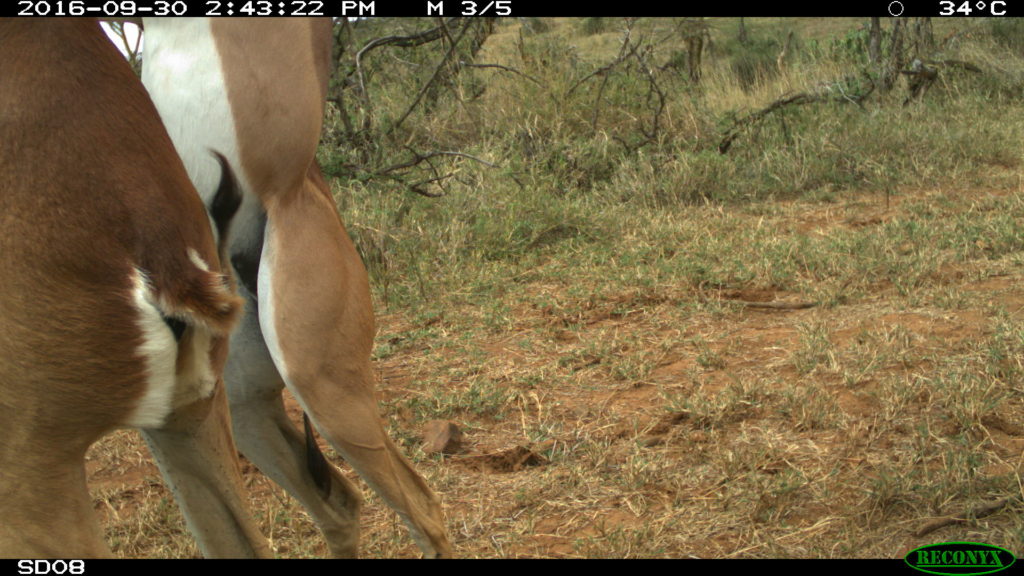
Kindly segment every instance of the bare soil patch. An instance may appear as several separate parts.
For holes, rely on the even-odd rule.
[[[631,290],[587,300],[549,283],[534,288],[552,293],[560,305],[542,306],[510,298],[513,325],[508,330],[477,331],[469,342],[458,340],[459,323],[440,329],[397,313],[380,315],[380,340],[395,347],[378,365],[382,411],[393,433],[443,499],[457,553],[471,557],[897,557],[920,545],[953,540],[987,541],[1019,553],[1024,530],[1020,486],[1024,449],[1024,275],[1018,254],[999,261],[963,260],[922,281],[921,293],[901,294],[890,284],[880,283],[851,301],[789,309],[758,309],[742,303],[801,302],[808,298],[781,288],[750,286],[703,290]],[[129,556],[180,555],[187,545],[168,546],[160,540],[185,538],[180,528],[129,544],[125,532],[151,530],[130,520],[167,495],[136,434],[119,432],[92,449],[88,466],[94,499],[118,551]],[[250,466],[245,468],[253,504],[280,555],[323,555],[327,551],[304,512]],[[828,235],[910,217],[907,210],[935,198],[934,190],[895,196],[885,209],[878,202],[807,207],[790,233]],[[367,490],[363,548],[366,556],[418,556],[395,515]],[[418,426],[432,418],[452,419],[466,432],[461,453],[450,456],[418,453]],[[918,537],[922,525],[1003,499],[1005,504],[983,518],[955,522]],[[445,311],[448,318],[472,317],[472,307]],[[977,210],[977,199],[946,210]],[[301,423],[300,409],[289,400],[289,414]],[[974,198],[1010,193],[983,191]],[[346,466],[328,449],[333,463]]]

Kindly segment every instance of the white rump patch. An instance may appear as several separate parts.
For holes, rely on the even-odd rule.
[[[190,324],[179,343],[164,318],[165,314],[156,303],[157,299],[143,272],[136,268],[133,280],[132,299],[138,311],[138,321],[143,337],[137,353],[145,359],[147,378],[146,391],[126,425],[139,428],[160,428],[174,409],[208,397],[213,393],[217,379],[210,362],[212,334],[205,326]]]
[[[138,321],[143,337],[137,353],[145,359],[147,378],[146,391],[127,425],[139,428],[157,428],[162,427],[172,409],[172,402],[176,385],[176,363],[178,348],[173,333],[155,304],[155,299],[144,273],[136,268],[133,279],[132,299],[138,312]]]
[[[235,176],[242,190],[250,190],[246,175],[239,169],[242,165],[233,113],[228,97],[227,83],[209,18],[145,18],[145,53],[142,80],[192,181],[207,206],[217,192],[222,175],[220,165],[210,152],[217,149],[236,170]]]

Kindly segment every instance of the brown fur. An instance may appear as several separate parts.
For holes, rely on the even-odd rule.
[[[301,399],[317,428],[357,471],[413,529],[413,536],[427,555],[452,556],[438,498],[388,438],[379,416],[375,381],[370,357],[376,332],[367,272],[337,213],[333,197],[315,159],[330,69],[331,24],[328,19],[311,19],[282,22],[214,20],[213,29],[226,74],[229,100],[235,117],[243,169],[267,213],[267,229],[276,259],[260,263],[272,269],[274,324],[293,393]],[[338,516],[356,518],[361,497],[352,485],[335,471],[332,483],[348,510]],[[338,531],[350,535],[328,541],[337,556],[355,555],[358,525],[354,522]],[[254,58],[253,46],[276,57]],[[294,48],[307,40],[313,44],[309,52]],[[326,534],[335,529],[320,523]]]
[[[234,337],[241,353],[231,359],[230,367],[256,358],[242,369],[228,371],[239,379],[228,383],[235,428],[246,456],[303,503],[324,534],[332,553],[340,558],[358,554],[360,492],[332,466],[314,477],[302,463],[308,458],[303,436],[288,423],[281,401],[281,388],[286,384],[304,406],[316,428],[408,524],[414,538],[427,556],[452,556],[452,548],[445,530],[439,500],[386,435],[378,410],[375,381],[370,359],[375,327],[367,273],[338,216],[332,195],[315,161],[331,65],[331,19],[211,19],[210,27],[226,84],[227,97],[238,144],[237,171],[266,214],[265,237],[260,239],[259,282],[270,280],[269,292],[259,283],[258,303]],[[200,132],[190,129],[188,113],[177,103],[165,110],[165,121],[190,137],[178,145],[192,147],[205,145]],[[191,78],[168,68],[154,75],[154,90],[167,81],[187,84]],[[205,85],[192,86],[196,109],[204,105]],[[240,252],[248,256],[254,245],[239,243]],[[249,369],[254,365],[267,367],[258,374]],[[145,65],[161,66],[158,58]],[[276,337],[266,328],[271,321]],[[155,24],[148,31],[161,33]]]
[[[265,18],[214,18],[211,26],[222,62],[230,62],[225,71],[230,101],[235,114],[236,127],[243,164],[240,168],[247,175],[254,192],[265,198],[273,195],[289,193],[299,188],[314,157],[318,143],[330,66],[330,19]],[[271,58],[253,58],[254,45],[262,52],[287,57]],[[319,50],[307,50],[302,47],[324,42]],[[303,89],[310,84],[310,78],[317,78],[314,90]]]
[[[146,388],[146,364],[136,351],[143,338],[132,296],[134,269],[143,270],[166,313],[228,333],[242,306],[225,282],[203,208],[141,83],[91,18],[0,20],[0,241],[0,440],[0,556],[92,556],[109,554],[93,514],[85,485],[83,459],[86,448],[107,431],[127,423]],[[218,371],[226,354],[226,339],[219,338],[211,352]],[[194,249],[210,268],[202,272],[188,257],[187,248]]]

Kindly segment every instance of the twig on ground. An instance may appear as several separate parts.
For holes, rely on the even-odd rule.
[[[1016,499],[1008,497],[994,502],[983,504],[976,507],[957,516],[939,518],[931,521],[926,524],[913,534],[916,537],[920,537],[928,534],[946,526],[962,523],[972,520],[988,516],[998,511]]]

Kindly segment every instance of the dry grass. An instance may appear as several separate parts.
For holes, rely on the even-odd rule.
[[[943,56],[976,60],[985,71],[976,76],[946,71],[924,101],[904,108],[897,92],[862,108],[846,104],[796,108],[749,131],[727,156],[714,149],[731,116],[764,106],[782,94],[857,71],[847,60],[814,56],[808,45],[844,36],[856,23],[840,20],[750,19],[761,41],[783,38],[795,26],[807,50],[773,78],[743,88],[725,55],[708,58],[703,93],[690,90],[684,72],[666,66],[682,42],[662,41],[672,22],[641,19],[633,30],[670,95],[658,141],[627,150],[652,114],[640,66],[616,69],[601,92],[597,78],[570,91],[576,81],[615,58],[621,45],[621,26],[585,36],[576,21],[557,21],[518,50],[519,21],[502,24],[486,44],[481,61],[516,67],[541,83],[491,69],[463,71],[457,96],[440,102],[434,114],[410,117],[399,140],[417,149],[464,150],[499,166],[458,164],[441,200],[396,193],[392,182],[353,180],[335,190],[342,212],[374,278],[380,327],[376,350],[382,413],[392,434],[444,501],[450,533],[461,557],[900,557],[919,545],[955,540],[982,541],[1020,553],[1024,532],[1021,474],[1024,438],[1024,190],[1020,173],[1024,137],[1019,118],[1022,60],[972,34]],[[123,433],[103,441],[89,453],[94,498],[116,552],[129,557],[195,556],[195,548],[135,434]],[[322,557],[327,550],[304,511],[251,467],[245,469],[254,510],[280,557]],[[419,555],[394,514],[367,492],[361,553],[372,558]],[[467,433],[464,452],[446,457],[424,455],[418,446],[422,424],[437,418],[453,420]],[[403,60],[373,91],[381,119],[389,108],[404,112],[414,79]],[[1010,502],[995,513],[916,536],[930,521],[1007,497]],[[720,48],[735,34],[736,18],[713,23]],[[807,308],[767,309],[749,306],[760,301],[813,305]],[[936,27],[961,27],[961,19],[936,22]]]
[[[781,312],[749,308],[739,302],[772,299],[795,301],[814,297],[814,292],[790,293],[771,289],[697,292],[683,287],[611,290],[583,274],[571,275],[572,263],[551,263],[559,272],[536,271],[539,280],[509,286],[497,306],[447,305],[438,315],[416,318],[400,312],[381,315],[379,365],[384,414],[421,471],[444,498],[449,526],[460,556],[475,557],[899,557],[918,545],[950,540],[974,540],[1019,550],[1022,533],[1020,476],[1024,446],[1024,329],[1024,288],[1018,252],[996,258],[976,257],[934,270],[909,292],[883,281],[864,289],[855,302]],[[92,453],[97,509],[105,515],[109,540],[125,556],[195,556],[176,510],[129,433],[103,441]],[[1022,206],[1024,192],[928,191],[901,196],[889,212],[872,203],[827,204],[781,203],[770,217],[736,211],[727,215],[738,228],[761,226],[765,245],[792,237],[841,235],[911,218],[922,203],[944,206],[946,217],[975,214],[979,206]],[[282,556],[318,556],[326,551],[304,513],[252,469],[247,472],[256,513]],[[414,556],[418,554],[392,513],[369,494],[362,552],[368,556]],[[428,418],[451,418],[468,432],[466,452],[441,459],[417,452],[417,428]],[[994,515],[917,537],[913,533],[937,516],[956,514],[1008,495],[1016,500]],[[524,446],[539,458],[527,462],[495,456]]]

